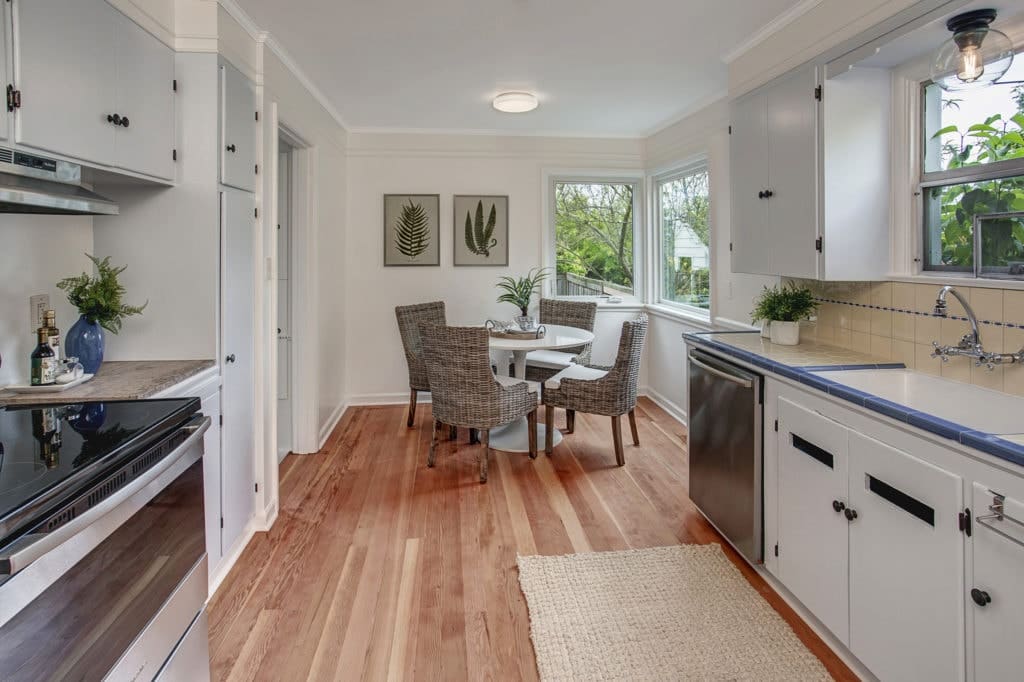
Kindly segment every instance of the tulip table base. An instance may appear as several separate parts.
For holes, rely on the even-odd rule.
[[[529,439],[527,418],[524,417],[501,427],[490,430],[490,447],[494,449],[508,452],[529,453]],[[538,453],[542,455],[545,447],[546,426],[542,423],[537,423],[537,445]],[[558,429],[554,429],[553,438],[553,445],[557,446],[562,441],[562,434]]]

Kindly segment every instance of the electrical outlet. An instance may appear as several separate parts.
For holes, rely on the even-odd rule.
[[[50,302],[49,295],[44,293],[30,296],[30,316],[31,331],[34,332],[42,325],[45,311],[50,309]]]

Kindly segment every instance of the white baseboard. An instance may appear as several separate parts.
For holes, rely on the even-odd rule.
[[[649,386],[641,386],[639,390],[640,395],[646,396],[667,412],[684,426],[687,426],[687,417],[686,410],[675,403]]]
[[[338,405],[325,424],[319,430],[318,451],[322,449],[350,403],[344,402]]]
[[[352,406],[393,405],[408,404],[409,400],[409,391],[404,392],[360,394],[349,396],[346,402],[347,405]],[[419,392],[418,404],[431,403],[431,398],[429,393]]]
[[[212,598],[253,537],[256,531],[255,519],[251,519],[244,532],[234,547],[222,559],[216,573],[211,575],[209,581],[209,596]]]

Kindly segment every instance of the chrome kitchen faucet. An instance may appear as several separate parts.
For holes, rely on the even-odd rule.
[[[990,372],[997,365],[1019,363],[1024,363],[1024,347],[1016,353],[993,353],[985,351],[982,345],[978,321],[973,310],[965,298],[952,286],[947,285],[940,289],[934,309],[934,314],[941,317],[947,317],[947,307],[946,300],[947,294],[951,294],[962,304],[972,330],[963,336],[957,346],[940,345],[938,341],[933,341],[934,350],[931,354],[933,358],[941,358],[943,362],[948,362],[950,357],[957,356],[974,358],[976,367],[984,365]]]

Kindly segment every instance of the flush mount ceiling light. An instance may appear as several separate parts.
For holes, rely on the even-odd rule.
[[[538,100],[536,96],[530,93],[524,92],[505,92],[496,96],[493,101],[493,107],[497,110],[506,113],[523,113],[531,111],[537,108],[538,104]]]
[[[945,90],[956,91],[985,86],[995,82],[1006,73],[1012,63],[1014,55],[1012,43],[1005,34],[990,27],[998,13],[993,9],[981,9],[957,15],[947,21],[946,26],[953,34],[953,39],[942,46],[937,53],[932,64],[932,80]]]

